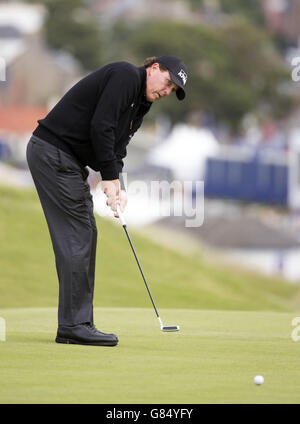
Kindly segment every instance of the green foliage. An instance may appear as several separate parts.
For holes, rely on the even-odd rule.
[[[165,99],[151,110],[151,117],[163,112],[170,116],[173,122],[185,119],[191,110],[203,110],[211,112],[215,118],[228,124],[233,131],[238,130],[239,124],[244,115],[248,112],[258,113],[261,104],[268,104],[271,117],[283,116],[289,112],[294,104],[289,95],[277,90],[282,81],[287,81],[289,76],[279,55],[276,51],[269,36],[265,31],[254,26],[244,19],[234,18],[217,27],[198,25],[192,25],[170,21],[146,21],[130,27],[123,23],[119,23],[114,27],[110,42],[116,58],[132,61],[141,64],[146,57],[164,54],[173,54],[182,58],[186,64],[189,72],[187,87],[187,96],[183,103],[174,101],[174,98]]]
[[[156,103],[150,114],[146,116],[146,123],[153,120],[161,113],[170,117],[172,123],[187,120],[190,112],[197,111],[209,112],[217,123],[225,123],[232,132],[238,132],[242,118],[250,112],[261,118],[281,119],[286,117],[296,104],[296,100],[285,87],[290,83],[290,76],[272,38],[263,26],[263,20],[259,0],[220,0],[213,2],[209,0],[188,0],[196,10],[204,15],[214,12],[218,18],[214,25],[177,22],[173,20],[150,20],[133,22],[129,20],[117,22],[112,28],[108,27],[100,33],[97,17],[92,16],[88,0],[26,0],[44,4],[48,12],[45,27],[46,40],[52,48],[66,50],[75,56],[87,71],[94,70],[106,63],[119,60],[124,60],[141,65],[146,57],[164,54],[173,54],[182,58],[188,67],[189,74],[186,99],[182,102],[175,101],[174,95]]]
[[[263,24],[262,4],[261,0],[219,0],[221,9],[224,13],[236,14],[248,19],[256,24]]]

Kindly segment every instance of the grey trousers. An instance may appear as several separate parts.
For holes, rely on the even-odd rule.
[[[95,269],[95,262],[97,239],[97,230],[93,210],[93,203],[89,185],[87,181],[88,170],[80,165],[73,156],[32,135],[27,147],[27,160],[39,197],[49,229],[55,256],[56,267],[59,283],[58,320],[58,325],[75,325],[87,322],[93,324],[93,304]]]

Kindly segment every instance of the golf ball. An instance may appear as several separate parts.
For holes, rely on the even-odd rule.
[[[254,382],[256,385],[260,385],[264,383],[264,377],[260,375],[258,375],[254,377]]]

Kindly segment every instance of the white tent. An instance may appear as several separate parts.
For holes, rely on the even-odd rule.
[[[203,128],[198,128],[180,124],[175,126],[169,137],[163,142],[150,151],[147,157],[148,164],[169,168],[173,173],[175,180],[202,180],[203,176],[206,158],[210,156],[214,156],[219,150],[219,143],[211,131]]]
[[[151,150],[146,157],[149,164],[159,166],[170,169],[173,172],[174,180],[181,182],[196,181],[202,181],[206,158],[213,155],[217,154],[219,148],[219,144],[213,134],[208,129],[200,129],[181,124],[175,127],[173,131],[166,140]],[[128,204],[126,208],[125,215],[127,222],[133,226],[145,225],[156,221],[164,216],[168,216],[169,211],[173,213],[173,209],[176,205],[168,196],[163,199],[156,196],[155,192],[149,192],[146,188],[135,193],[134,186],[134,180],[128,187]],[[95,210],[100,216],[113,217],[113,214],[106,205],[106,197],[98,186],[98,189],[93,192]]]

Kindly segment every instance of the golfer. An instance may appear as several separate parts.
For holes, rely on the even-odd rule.
[[[58,324],[56,342],[89,345],[115,346],[119,341],[116,335],[103,333],[94,326],[93,303],[97,230],[93,210],[93,202],[88,181],[88,167],[100,172],[102,189],[107,197],[107,203],[118,218],[117,203],[123,213],[127,202],[126,192],[121,188],[120,181],[127,145],[134,134],[142,124],[143,118],[154,102],[175,92],[179,100],[184,99],[187,70],[183,62],[175,56],[167,55],[146,59],[143,66],[137,67],[127,62],[118,62],[109,64],[83,78],[66,93],[44,119],[40,119],[27,146],[27,160],[48,225],[53,247],[59,283]]]

